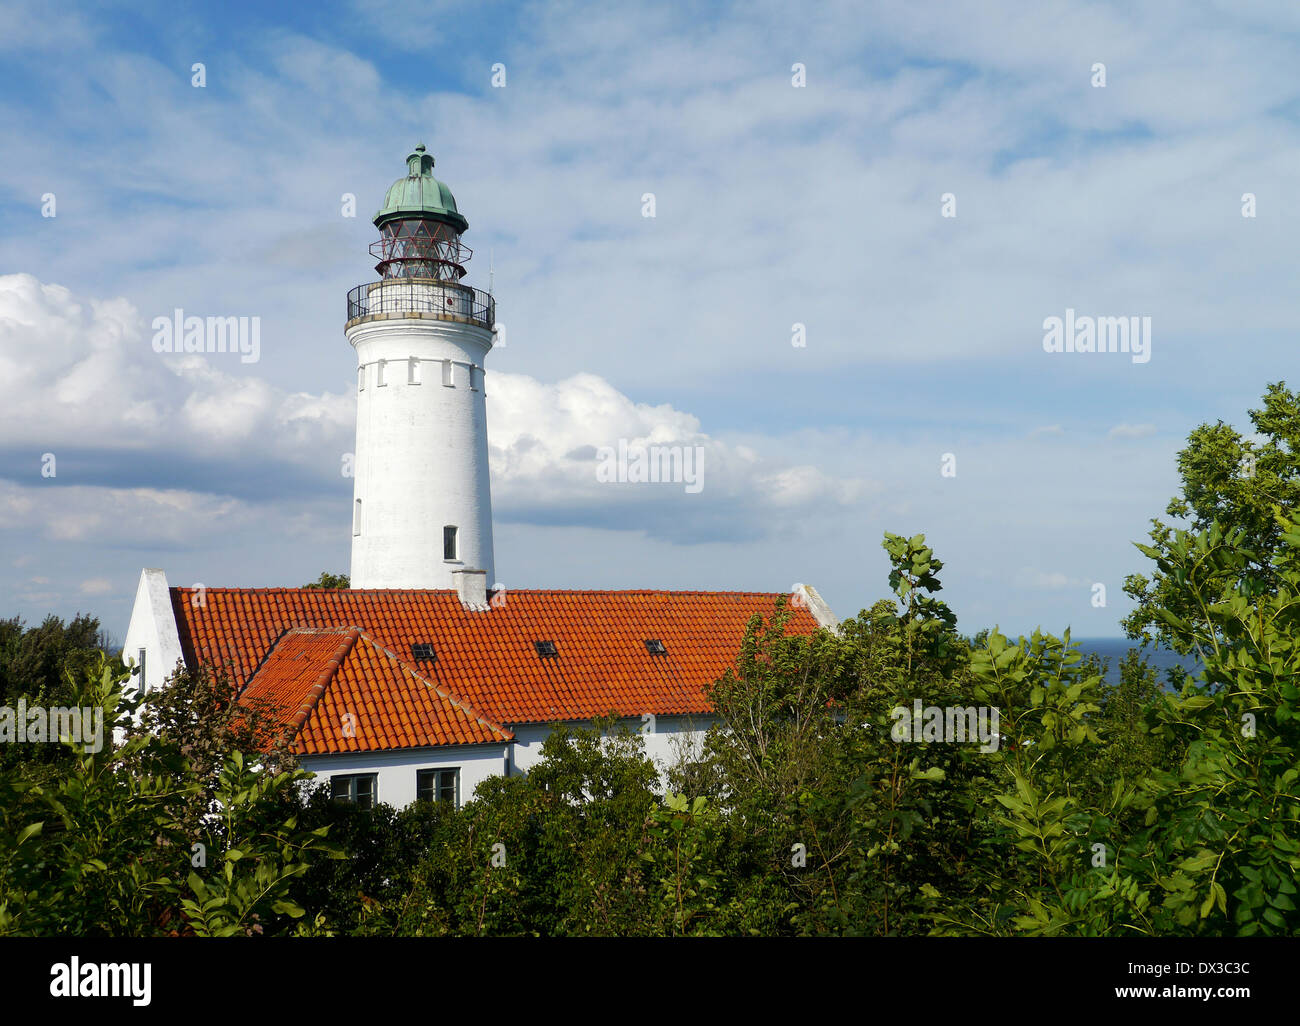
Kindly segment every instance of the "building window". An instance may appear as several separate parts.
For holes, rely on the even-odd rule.
[[[471,365],[469,369],[469,386],[472,391],[479,391],[477,381],[481,380],[482,369],[475,366]]]
[[[421,384],[421,368],[419,358],[411,357],[408,362],[408,385],[417,385]]]
[[[449,387],[454,387],[453,371],[454,365],[451,360],[444,360],[442,363],[442,385]]]
[[[420,662],[436,662],[436,652],[432,643],[412,643],[411,648],[412,656],[413,660]]]
[[[353,536],[361,536],[362,506],[362,500],[358,498],[354,504],[354,515]]]
[[[417,770],[416,793],[416,801],[449,802],[454,808],[459,806],[458,798],[459,772],[458,768],[438,769]]]
[[[138,672],[140,679],[140,689],[142,693],[148,694],[148,687],[146,673],[146,649],[141,647],[138,651],[137,665],[138,663]]]
[[[556,643],[552,640],[538,640],[534,642],[535,651],[540,658],[558,658],[558,653]]]
[[[385,387],[387,383],[386,380],[386,360],[379,360],[377,364],[377,387]]]
[[[352,803],[363,809],[373,809],[377,800],[377,774],[356,774],[352,775],[336,775],[331,777],[331,796],[335,801]]]
[[[658,639],[645,639],[644,644],[649,654],[654,655],[666,655],[666,647],[662,641]]]
[[[444,560],[456,560],[459,558],[458,553],[458,528],[455,526],[444,526]]]
[[[365,387],[366,369],[364,365],[358,367],[358,391],[364,391]]]

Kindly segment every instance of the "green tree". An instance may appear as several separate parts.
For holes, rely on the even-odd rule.
[[[178,752],[195,787],[184,793],[170,812],[197,840],[207,813],[215,800],[231,757],[238,755],[272,775],[294,770],[297,765],[290,726],[268,702],[238,701],[235,687],[225,673],[207,667],[179,668],[157,690],[139,698],[136,719],[125,728],[130,737],[150,736]]]
[[[320,577],[314,582],[302,586],[307,589],[350,589],[350,577],[345,574],[334,574],[326,571],[321,573]]]
[[[1164,894],[1162,905],[1178,928],[1191,932],[1286,935],[1300,931],[1294,880],[1300,868],[1300,687],[1300,517],[1293,512],[1276,517],[1274,546],[1268,555],[1252,549],[1246,528],[1214,525],[1199,533],[1176,531],[1162,552],[1151,554],[1165,578],[1181,582],[1186,592],[1174,608],[1155,611],[1175,644],[1204,652],[1204,672],[1178,695],[1155,707],[1151,729],[1183,753],[1179,767],[1158,777],[1148,818],[1152,873]],[[1267,563],[1271,586],[1262,590],[1252,568]]]
[[[1272,583],[1271,557],[1281,542],[1275,514],[1300,507],[1300,393],[1289,392],[1282,381],[1268,386],[1261,408],[1248,411],[1254,436],[1244,435],[1222,421],[1198,426],[1189,436],[1187,446],[1178,454],[1178,467],[1182,480],[1182,493],[1171,500],[1165,512],[1193,533],[1207,530],[1216,522],[1224,532],[1239,530],[1242,545],[1254,555],[1239,568],[1242,580],[1264,588]],[[1185,618],[1198,616],[1199,601],[1184,581],[1172,578],[1157,567],[1149,577],[1137,573],[1126,579],[1124,590],[1137,604],[1122,623],[1131,639],[1154,637],[1176,649],[1178,645],[1196,645],[1196,637],[1171,631],[1158,614],[1163,609]],[[1139,548],[1153,559],[1169,553],[1177,527],[1154,518],[1148,546]]]
[[[195,820],[182,814],[206,785],[175,738],[131,729],[143,701],[128,674],[101,653],[98,664],[72,683],[72,705],[102,710],[105,735],[99,748],[66,742],[68,759],[53,778],[36,777],[23,767],[0,772],[0,935],[139,936],[173,933],[226,935],[290,931],[303,912],[290,898],[291,885],[312,859],[328,854],[322,831],[301,831],[290,808],[301,772],[262,772],[257,753],[230,752],[222,763],[204,815]],[[114,730],[127,734],[121,745],[113,743]]]

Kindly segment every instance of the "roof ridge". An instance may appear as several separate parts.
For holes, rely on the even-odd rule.
[[[359,631],[360,637],[399,666],[402,671],[409,674],[431,689],[454,707],[483,726],[509,740],[515,739],[513,732],[480,714],[469,702],[454,692],[447,690],[421,673],[392,651],[364,631]]]
[[[362,632],[358,627],[343,628],[347,636],[336,649],[301,702],[292,722],[292,736],[296,738],[327,689],[330,681],[338,670]],[[280,640],[292,633],[339,633],[341,629],[290,628]],[[279,640],[271,651],[279,647]]]

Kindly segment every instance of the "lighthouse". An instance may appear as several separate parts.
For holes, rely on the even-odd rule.
[[[448,187],[433,175],[434,159],[421,143],[407,156],[407,173],[389,188],[383,206],[373,219],[380,238],[370,246],[379,280],[353,288],[348,294],[345,333],[357,356],[357,411],[352,528],[351,581],[352,588],[467,589],[482,595],[494,578],[494,567],[484,371],[485,358],[492,346],[496,304],[490,294],[463,284],[471,251],[461,242],[468,225]]]

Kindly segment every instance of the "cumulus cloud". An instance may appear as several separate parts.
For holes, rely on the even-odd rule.
[[[52,538],[79,540],[132,527],[147,529],[155,541],[173,538],[172,524],[192,533],[209,518],[230,524],[248,516],[257,504],[301,501],[305,495],[342,494],[341,457],[353,447],[355,396],[284,391],[241,364],[235,354],[180,355],[155,352],[143,320],[126,300],[91,301],[25,274],[0,277],[0,368],[13,383],[14,401],[0,409],[0,474],[29,488],[0,490],[0,523],[28,522]],[[637,529],[680,541],[761,536],[771,513],[854,503],[865,491],[864,481],[832,477],[814,466],[768,460],[752,445],[729,444],[704,432],[698,418],[671,406],[636,403],[599,377],[585,373],[551,384],[524,375],[489,372],[489,430],[495,506],[500,516],[519,522]],[[599,481],[596,472],[601,451],[621,446],[632,451],[667,447],[691,454],[690,479],[652,485]],[[100,485],[107,491],[102,502],[77,502],[69,489]],[[53,472],[42,475],[41,455],[54,455]]]
[[[729,444],[702,431],[699,419],[667,404],[638,404],[595,375],[582,374],[551,384],[520,375],[496,373],[489,377],[489,427],[495,510],[501,518],[538,523],[628,527],[682,542],[760,536],[768,532],[775,515],[828,506],[846,507],[855,504],[872,486],[858,478],[835,478],[811,464],[787,465],[765,458],[749,444]],[[643,455],[646,460],[665,451],[678,459],[671,465],[683,473],[671,481],[637,481],[628,467]],[[624,469],[601,475],[600,466],[625,454]]]
[[[241,369],[238,354],[180,354],[155,352],[144,319],[126,299],[98,300],[79,297],[60,285],[42,283],[29,274],[0,276],[0,374],[8,385],[8,400],[0,409],[0,435],[5,441],[0,472],[20,480],[31,476],[31,452],[75,453],[87,450],[129,452],[138,479],[149,474],[148,453],[194,452],[210,463],[241,456],[251,463],[298,460],[303,448],[314,444],[337,446],[352,428],[353,397],[338,395],[307,396],[283,391]]]

